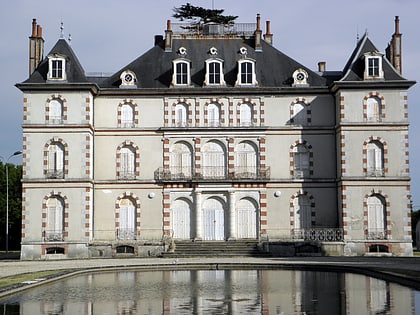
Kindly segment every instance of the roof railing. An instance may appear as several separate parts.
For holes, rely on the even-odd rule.
[[[184,35],[207,36],[230,36],[234,35],[241,36],[252,36],[256,30],[257,24],[255,23],[244,23],[224,24],[206,23],[208,24],[196,23],[171,23],[171,28],[174,35]]]

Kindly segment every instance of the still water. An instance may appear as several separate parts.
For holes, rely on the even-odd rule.
[[[50,314],[102,314],[256,314],[356,314],[360,315],[367,314],[416,314],[416,307],[415,298],[419,292],[396,284],[360,275],[345,273],[283,270],[189,270],[187,271],[129,271],[94,273],[73,277],[34,288],[0,301],[2,314],[21,314],[25,315]]]

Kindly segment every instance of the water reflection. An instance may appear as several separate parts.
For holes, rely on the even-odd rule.
[[[0,301],[4,314],[121,314],[298,314],[414,314],[414,291],[399,285],[359,275],[328,272],[274,270],[193,270],[191,271],[126,271],[107,273],[95,273],[71,278],[29,290]]]

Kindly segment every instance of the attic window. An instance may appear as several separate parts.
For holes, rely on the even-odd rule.
[[[250,86],[250,85],[254,86],[258,85],[258,83],[256,79],[255,66],[255,60],[249,58],[245,58],[238,61],[238,71],[237,80],[235,85],[244,86]]]
[[[178,60],[173,60],[173,70],[172,85],[175,86],[189,86],[190,84],[190,63],[188,60],[184,59],[176,59]]]
[[[48,80],[56,81],[57,80],[66,80],[66,65],[65,58],[61,56],[48,56],[49,61],[48,64],[49,65],[48,70]]]
[[[205,78],[204,85],[216,86],[225,85],[223,70],[223,61],[220,59],[213,58],[205,61],[206,63],[206,73]]]
[[[129,70],[126,70],[122,72],[120,76],[121,82],[120,88],[136,88],[136,82],[137,82],[135,73],[133,71]]]
[[[374,53],[369,53],[365,54],[365,67],[364,78],[365,80],[378,79],[383,79],[384,75],[382,67],[382,55],[376,52],[372,52]]]

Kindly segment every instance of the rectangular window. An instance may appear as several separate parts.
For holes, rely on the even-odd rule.
[[[252,84],[252,63],[250,62],[245,62],[241,63],[241,84]]]
[[[63,78],[63,60],[52,60],[51,64],[52,64],[51,74],[51,78],[55,78],[59,79]]]
[[[368,61],[368,76],[379,76],[379,58],[369,58]]]
[[[183,62],[181,62],[176,64],[176,84],[188,84],[188,67],[187,63]]]
[[[213,62],[209,64],[209,83],[212,84],[220,84],[220,74],[221,70],[220,69],[220,63],[214,62]]]

